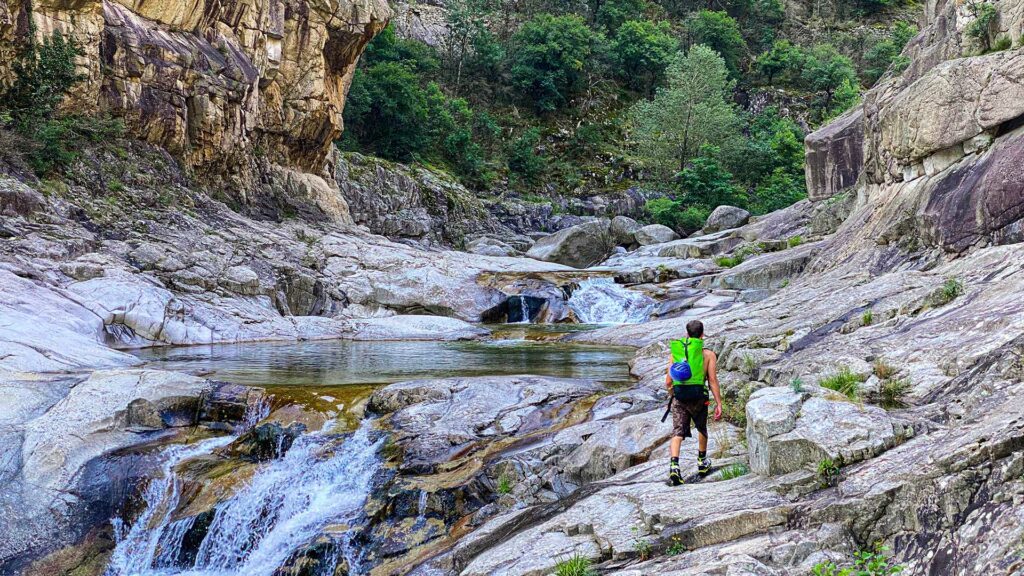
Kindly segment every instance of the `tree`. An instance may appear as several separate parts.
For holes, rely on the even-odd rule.
[[[594,17],[595,24],[603,29],[609,34],[614,34],[626,21],[641,21],[648,5],[647,0],[605,0],[598,9]]]
[[[807,88],[813,91],[825,93],[824,108],[831,108],[833,99],[838,91],[842,88],[848,92],[850,88],[858,86],[859,82],[853,63],[848,57],[841,55],[835,47],[830,44],[818,44],[809,51],[803,63],[802,81]]]
[[[900,73],[909,63],[909,59],[900,55],[905,46],[917,32],[917,28],[909,23],[901,21],[896,24],[887,37],[879,41],[866,51],[864,55],[865,68],[864,75],[865,85],[870,86],[876,83],[892,65]]]
[[[12,67],[15,79],[12,85],[3,95],[2,102],[20,131],[29,132],[53,117],[58,107],[71,88],[84,78],[76,71],[75,59],[85,54],[82,48],[72,39],[67,38],[58,30],[38,44],[33,37],[15,60]],[[31,31],[34,37],[34,26]]]
[[[737,22],[724,11],[700,10],[688,23],[688,29],[694,44],[702,44],[708,46],[719,53],[724,60],[731,75],[735,78],[739,76],[741,60],[745,57],[747,50],[746,44],[741,34]]]
[[[513,84],[520,92],[524,100],[539,113],[552,112],[566,105],[571,97],[578,93],[583,86],[595,46],[601,41],[601,37],[588,29],[581,18],[575,15],[557,16],[542,14],[524,24],[513,37],[514,51],[511,71]]]
[[[439,68],[438,58],[434,49],[427,45],[417,41],[401,38],[395,34],[393,26],[389,24],[368,44],[360,60],[360,66],[365,69],[382,62],[392,62],[401,63],[414,72],[421,74],[436,72]]]
[[[756,70],[765,79],[767,84],[772,85],[777,78],[784,84],[793,85],[795,79],[799,78],[806,57],[802,49],[787,40],[778,40],[773,43],[771,49],[759,56],[755,63]]]
[[[729,77],[724,61],[714,50],[701,44],[691,48],[687,54],[678,56],[668,68],[666,86],[658,90],[653,100],[642,100],[633,106],[628,114],[641,163],[649,167],[661,178],[667,178],[682,170],[704,145],[710,143],[721,143],[739,136],[739,118],[733,105],[728,100],[735,83]]]
[[[648,94],[663,81],[666,68],[678,50],[678,42],[672,35],[669,25],[665,22],[655,23],[648,21],[628,21],[620,27],[612,44],[612,52],[617,64],[617,71],[621,79],[632,89]]]
[[[386,158],[403,161],[411,160],[428,145],[430,138],[428,130],[427,96],[420,84],[420,78],[408,67],[398,62],[381,62],[367,69],[356,71],[344,111],[347,132],[358,141],[362,149]]]
[[[682,204],[712,209],[721,205],[733,205],[746,206],[746,201],[741,198],[739,189],[733,182],[733,175],[719,163],[720,148],[710,145],[701,146],[699,155],[692,159],[677,177]]]
[[[968,10],[974,18],[967,26],[965,30],[966,35],[974,39],[979,45],[981,53],[986,53],[992,50],[991,39],[991,31],[999,16],[999,12],[997,8],[986,0],[969,0],[967,3]]]

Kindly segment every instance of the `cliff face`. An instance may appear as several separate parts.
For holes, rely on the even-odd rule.
[[[0,53],[6,63],[29,32],[31,18],[40,36],[58,29],[74,37],[85,49],[80,64],[85,78],[66,105],[75,111],[104,112],[123,118],[131,134],[168,150],[194,171],[236,191],[241,202],[251,204],[250,189],[269,165],[322,174],[333,142],[342,133],[342,106],[360,51],[386,23],[391,14],[385,0],[187,0],[160,2],[137,0],[0,0]],[[0,68],[0,79],[10,71]]]
[[[846,234],[885,247],[897,243],[913,252],[962,253],[974,247],[1019,242],[1023,237],[1024,199],[1021,168],[1024,115],[1024,53],[1021,49],[1024,1],[1006,0],[992,4],[999,12],[988,32],[988,43],[1009,38],[1013,48],[981,55],[983,41],[966,32],[975,17],[966,4],[958,2],[928,2],[923,19],[925,28],[904,50],[912,63],[902,74],[889,77],[865,95],[861,106],[838,121],[808,136],[806,143],[808,185],[811,198],[821,200],[848,189],[856,189],[861,210]],[[840,257],[853,256],[865,243],[851,242]]]

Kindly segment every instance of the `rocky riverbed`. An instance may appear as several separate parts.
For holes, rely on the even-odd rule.
[[[600,574],[809,574],[820,563],[849,564],[854,554],[881,545],[906,574],[1024,574],[1024,236],[1022,48],[977,54],[966,31],[972,15],[959,2],[928,2],[905,71],[890,71],[856,108],[806,139],[809,199],[760,218],[722,206],[692,238],[631,220],[641,196],[579,200],[572,218],[510,199],[482,199],[427,171],[334,152],[344,89],[357,54],[388,17],[386,6],[299,2],[304,33],[278,27],[278,4],[261,1],[227,25],[201,10],[163,12],[140,2],[47,3],[36,17],[42,24],[78,27],[94,57],[102,37],[136,58],[89,66],[84,96],[115,111],[141,108],[128,124],[134,140],[90,146],[60,180],[38,180],[13,164],[0,170],[0,573],[35,575],[549,575],[566,559],[582,559]],[[674,489],[664,485],[669,425],[661,421],[666,344],[692,319],[702,319],[719,362],[726,418],[710,428],[714,474]],[[315,348],[320,359],[360,356],[363,365],[303,374],[275,372],[267,348],[230,366],[206,364],[216,346]],[[224,32],[224,66],[242,75],[229,84],[204,61],[182,82],[184,47]],[[165,106],[128,87],[136,62],[176,62],[160,69]],[[300,68],[320,71],[283,105],[297,125],[292,135],[271,111]],[[1020,36],[1024,10],[1019,0],[994,3],[998,33]],[[0,1],[0,41],[10,37],[21,6]],[[412,371],[388,358],[375,365],[386,346],[406,346]],[[524,331],[530,322],[579,328],[581,322],[611,323],[587,330]],[[193,100],[205,77],[219,97]],[[330,44],[343,59],[308,58]],[[285,41],[278,59],[255,57]],[[192,117],[220,119],[212,124],[186,125]],[[243,162],[225,154],[237,142]],[[261,141],[273,160],[253,152]]]

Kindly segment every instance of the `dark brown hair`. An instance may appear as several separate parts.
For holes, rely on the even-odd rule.
[[[704,326],[702,322],[698,320],[693,320],[687,323],[686,328],[688,336],[692,338],[702,338],[704,333]]]

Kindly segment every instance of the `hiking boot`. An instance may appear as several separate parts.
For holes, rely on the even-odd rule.
[[[698,473],[702,478],[711,472],[712,466],[711,459],[707,457],[702,457],[698,456]]]
[[[677,463],[670,463],[669,482],[670,486],[677,486],[683,484],[683,479],[679,467]]]

